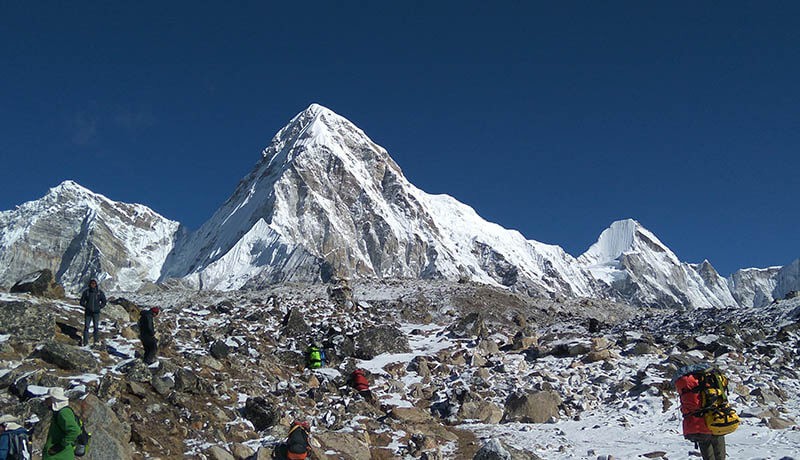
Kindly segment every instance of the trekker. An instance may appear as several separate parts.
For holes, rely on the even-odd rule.
[[[374,398],[370,389],[368,380],[365,375],[364,371],[361,369],[355,369],[351,374],[349,382],[349,385],[357,390],[360,395],[368,402],[373,402]]]
[[[100,311],[105,307],[107,302],[106,297],[103,291],[99,289],[96,278],[89,281],[88,288],[83,291],[80,300],[80,305],[84,307],[84,317],[83,346],[88,346],[89,325],[93,323],[93,341],[95,345],[98,343],[99,331],[98,332]]]
[[[680,396],[680,409],[683,415],[683,432],[685,439],[695,443],[699,449],[703,460],[725,460],[726,456],[725,435],[714,435],[708,426],[704,416],[701,394],[703,387],[696,373],[705,371],[711,367],[703,363],[679,369],[673,381]]]
[[[47,400],[51,407],[53,413],[46,441],[43,448],[43,460],[73,460],[75,457],[75,445],[78,438],[82,431],[73,411],[69,406],[69,401],[62,388],[55,387],[50,389],[47,394],[48,398]]]
[[[154,322],[153,318],[160,313],[160,307],[153,307],[142,312],[138,322],[140,339],[142,342],[144,350],[143,360],[147,365],[154,363],[156,359],[158,344],[155,334]]]
[[[5,415],[0,418],[0,460],[14,460],[18,459],[31,460],[31,448],[29,438],[29,433],[26,429],[15,422],[16,418],[10,415]]]
[[[317,369],[325,366],[325,354],[324,352],[318,343],[316,343],[309,346],[306,350],[306,364],[308,368],[313,369]]]

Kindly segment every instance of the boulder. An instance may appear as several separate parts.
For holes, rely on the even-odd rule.
[[[175,386],[175,380],[165,375],[160,376],[154,376],[150,381],[150,385],[152,385],[154,390],[160,395],[165,396],[169,394]]]
[[[125,374],[127,380],[135,382],[149,382],[152,377],[152,373],[145,363],[138,359],[132,359],[119,366],[119,371]]]
[[[282,336],[295,337],[302,337],[309,333],[310,329],[307,323],[305,322],[303,314],[300,308],[291,308],[283,320],[283,325]]]
[[[555,391],[549,390],[523,394],[513,394],[508,397],[505,406],[505,411],[503,417],[503,422],[544,423],[559,416],[559,406],[562,402],[561,397]]]
[[[12,286],[10,290],[11,293],[27,293],[39,297],[43,297],[61,299],[65,298],[65,292],[63,287],[55,283],[52,271],[48,269],[43,269],[26,275]]]
[[[263,431],[273,426],[278,422],[280,415],[279,409],[269,401],[262,397],[251,397],[246,400],[245,406],[242,410],[242,416],[252,423],[256,431]]]
[[[212,446],[205,451],[206,456],[211,460],[235,460],[233,455],[232,455],[224,449],[218,446]]]
[[[113,410],[91,393],[73,405],[86,426],[88,431],[92,433],[91,448],[85,458],[97,460],[102,459],[116,459],[125,460],[133,458],[129,444],[131,437],[131,429],[129,424],[120,421]]]
[[[340,457],[355,460],[368,460],[372,459],[369,447],[365,442],[355,435],[350,433],[338,432],[334,433],[327,432],[323,433],[317,433],[313,436],[321,446],[320,451],[323,452],[333,451],[342,455]]]
[[[93,372],[98,370],[98,364],[92,353],[87,350],[71,345],[64,344],[52,341],[47,341],[35,352],[35,356],[64,370],[74,370],[82,372]]]
[[[767,419],[766,423],[769,428],[775,430],[779,430],[786,429],[794,427],[797,424],[790,419],[778,416],[772,416]]]
[[[117,304],[113,304],[109,303],[102,309],[101,316],[113,321],[117,323],[120,327],[124,327],[128,325],[132,322],[129,314],[127,310],[122,306]]]
[[[25,301],[0,301],[0,334],[9,334],[14,340],[27,341],[43,341],[54,338],[55,333],[55,314],[51,309]]]
[[[478,450],[472,460],[512,460],[512,456],[501,444],[499,440],[495,439],[490,439]]]
[[[414,407],[396,407],[391,410],[391,417],[402,422],[411,423],[418,423],[429,422],[433,420],[432,416],[427,412]]]
[[[491,424],[495,424],[499,423],[503,415],[503,411],[496,405],[488,401],[467,401],[461,405],[458,414],[459,418],[463,420],[477,420],[482,423]]]
[[[217,360],[221,360],[227,358],[231,350],[230,346],[222,340],[217,340],[212,343],[209,351],[210,355]]]
[[[241,443],[234,443],[232,447],[232,453],[235,460],[245,460],[250,458],[256,453],[253,449],[246,445]]]
[[[355,341],[356,347],[355,356],[360,359],[369,360],[383,353],[397,353],[410,351],[408,340],[404,333],[395,327],[387,325],[380,326],[363,330],[355,336]]]

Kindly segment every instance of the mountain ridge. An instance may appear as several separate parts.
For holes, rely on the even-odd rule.
[[[238,184],[233,193],[200,228],[192,232],[144,207],[115,202],[67,180],[53,189],[73,200],[90,195],[88,209],[119,209],[101,216],[79,215],[93,225],[91,229],[68,219],[72,226],[85,232],[67,235],[55,247],[70,285],[79,285],[90,272],[100,273],[117,288],[135,289],[147,283],[179,278],[198,289],[231,289],[280,282],[321,282],[333,277],[470,280],[514,289],[535,296],[597,297],[648,305],[718,307],[767,302],[799,286],[798,263],[765,272],[745,268],[724,279],[707,260],[698,264],[685,264],[653,233],[631,218],[613,222],[584,253],[576,258],[558,246],[527,239],[522,233],[482,219],[474,209],[450,196],[428,194],[409,182],[389,153],[349,120],[318,104],[312,104],[276,133],[251,171]],[[105,219],[116,219],[121,228],[136,228],[132,215],[149,217],[157,247],[123,242],[126,232],[100,228]],[[12,220],[25,218],[26,213],[0,212],[0,259],[20,249],[9,249],[12,234],[21,230]],[[149,270],[136,269],[121,283],[119,265],[127,252],[150,252],[146,259]],[[104,244],[118,253],[113,263],[92,252],[90,232],[106,235]],[[12,271],[16,274],[35,265],[28,259]],[[1,283],[13,282],[10,272],[0,272]],[[126,254],[136,262],[142,254]]]

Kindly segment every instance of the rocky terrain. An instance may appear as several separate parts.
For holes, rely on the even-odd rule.
[[[731,401],[742,416],[742,427],[727,440],[730,458],[787,459],[800,450],[798,353],[800,346],[800,298],[793,293],[762,308],[649,309],[605,301],[536,299],[482,284],[429,281],[385,282],[316,285],[286,284],[269,288],[221,292],[189,291],[177,286],[160,286],[140,293],[109,293],[112,301],[103,312],[101,348],[78,348],[83,313],[74,300],[35,296],[28,293],[0,294],[0,407],[36,426],[35,447],[40,450],[50,413],[40,397],[52,386],[64,387],[94,437],[89,459],[161,458],[268,459],[273,445],[283,439],[292,420],[310,421],[316,459],[422,458],[433,459],[685,458],[694,448],[680,437],[680,417],[670,379],[679,365],[700,360],[715,362],[731,377]],[[135,356],[141,352],[134,325],[140,310],[151,305],[164,308],[156,322],[161,346],[159,363],[147,367]],[[345,385],[348,374],[357,367],[366,369],[376,400],[368,402]],[[302,350],[311,342],[321,342],[330,362],[321,370],[304,369]]]

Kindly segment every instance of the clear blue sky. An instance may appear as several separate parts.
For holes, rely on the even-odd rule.
[[[684,260],[697,263],[707,257],[724,276],[741,267],[783,265],[800,256],[800,21],[800,2],[390,2],[293,2],[166,2],[32,2],[11,0],[0,3],[0,210],[38,197],[67,178],[116,200],[143,203],[195,230],[233,191],[239,180],[253,167],[274,133],[311,102],[318,102],[351,119],[388,150],[414,184],[431,193],[447,193],[474,207],[482,216],[540,241],[558,244],[574,255],[582,253],[612,221],[633,216],[655,233]]]

